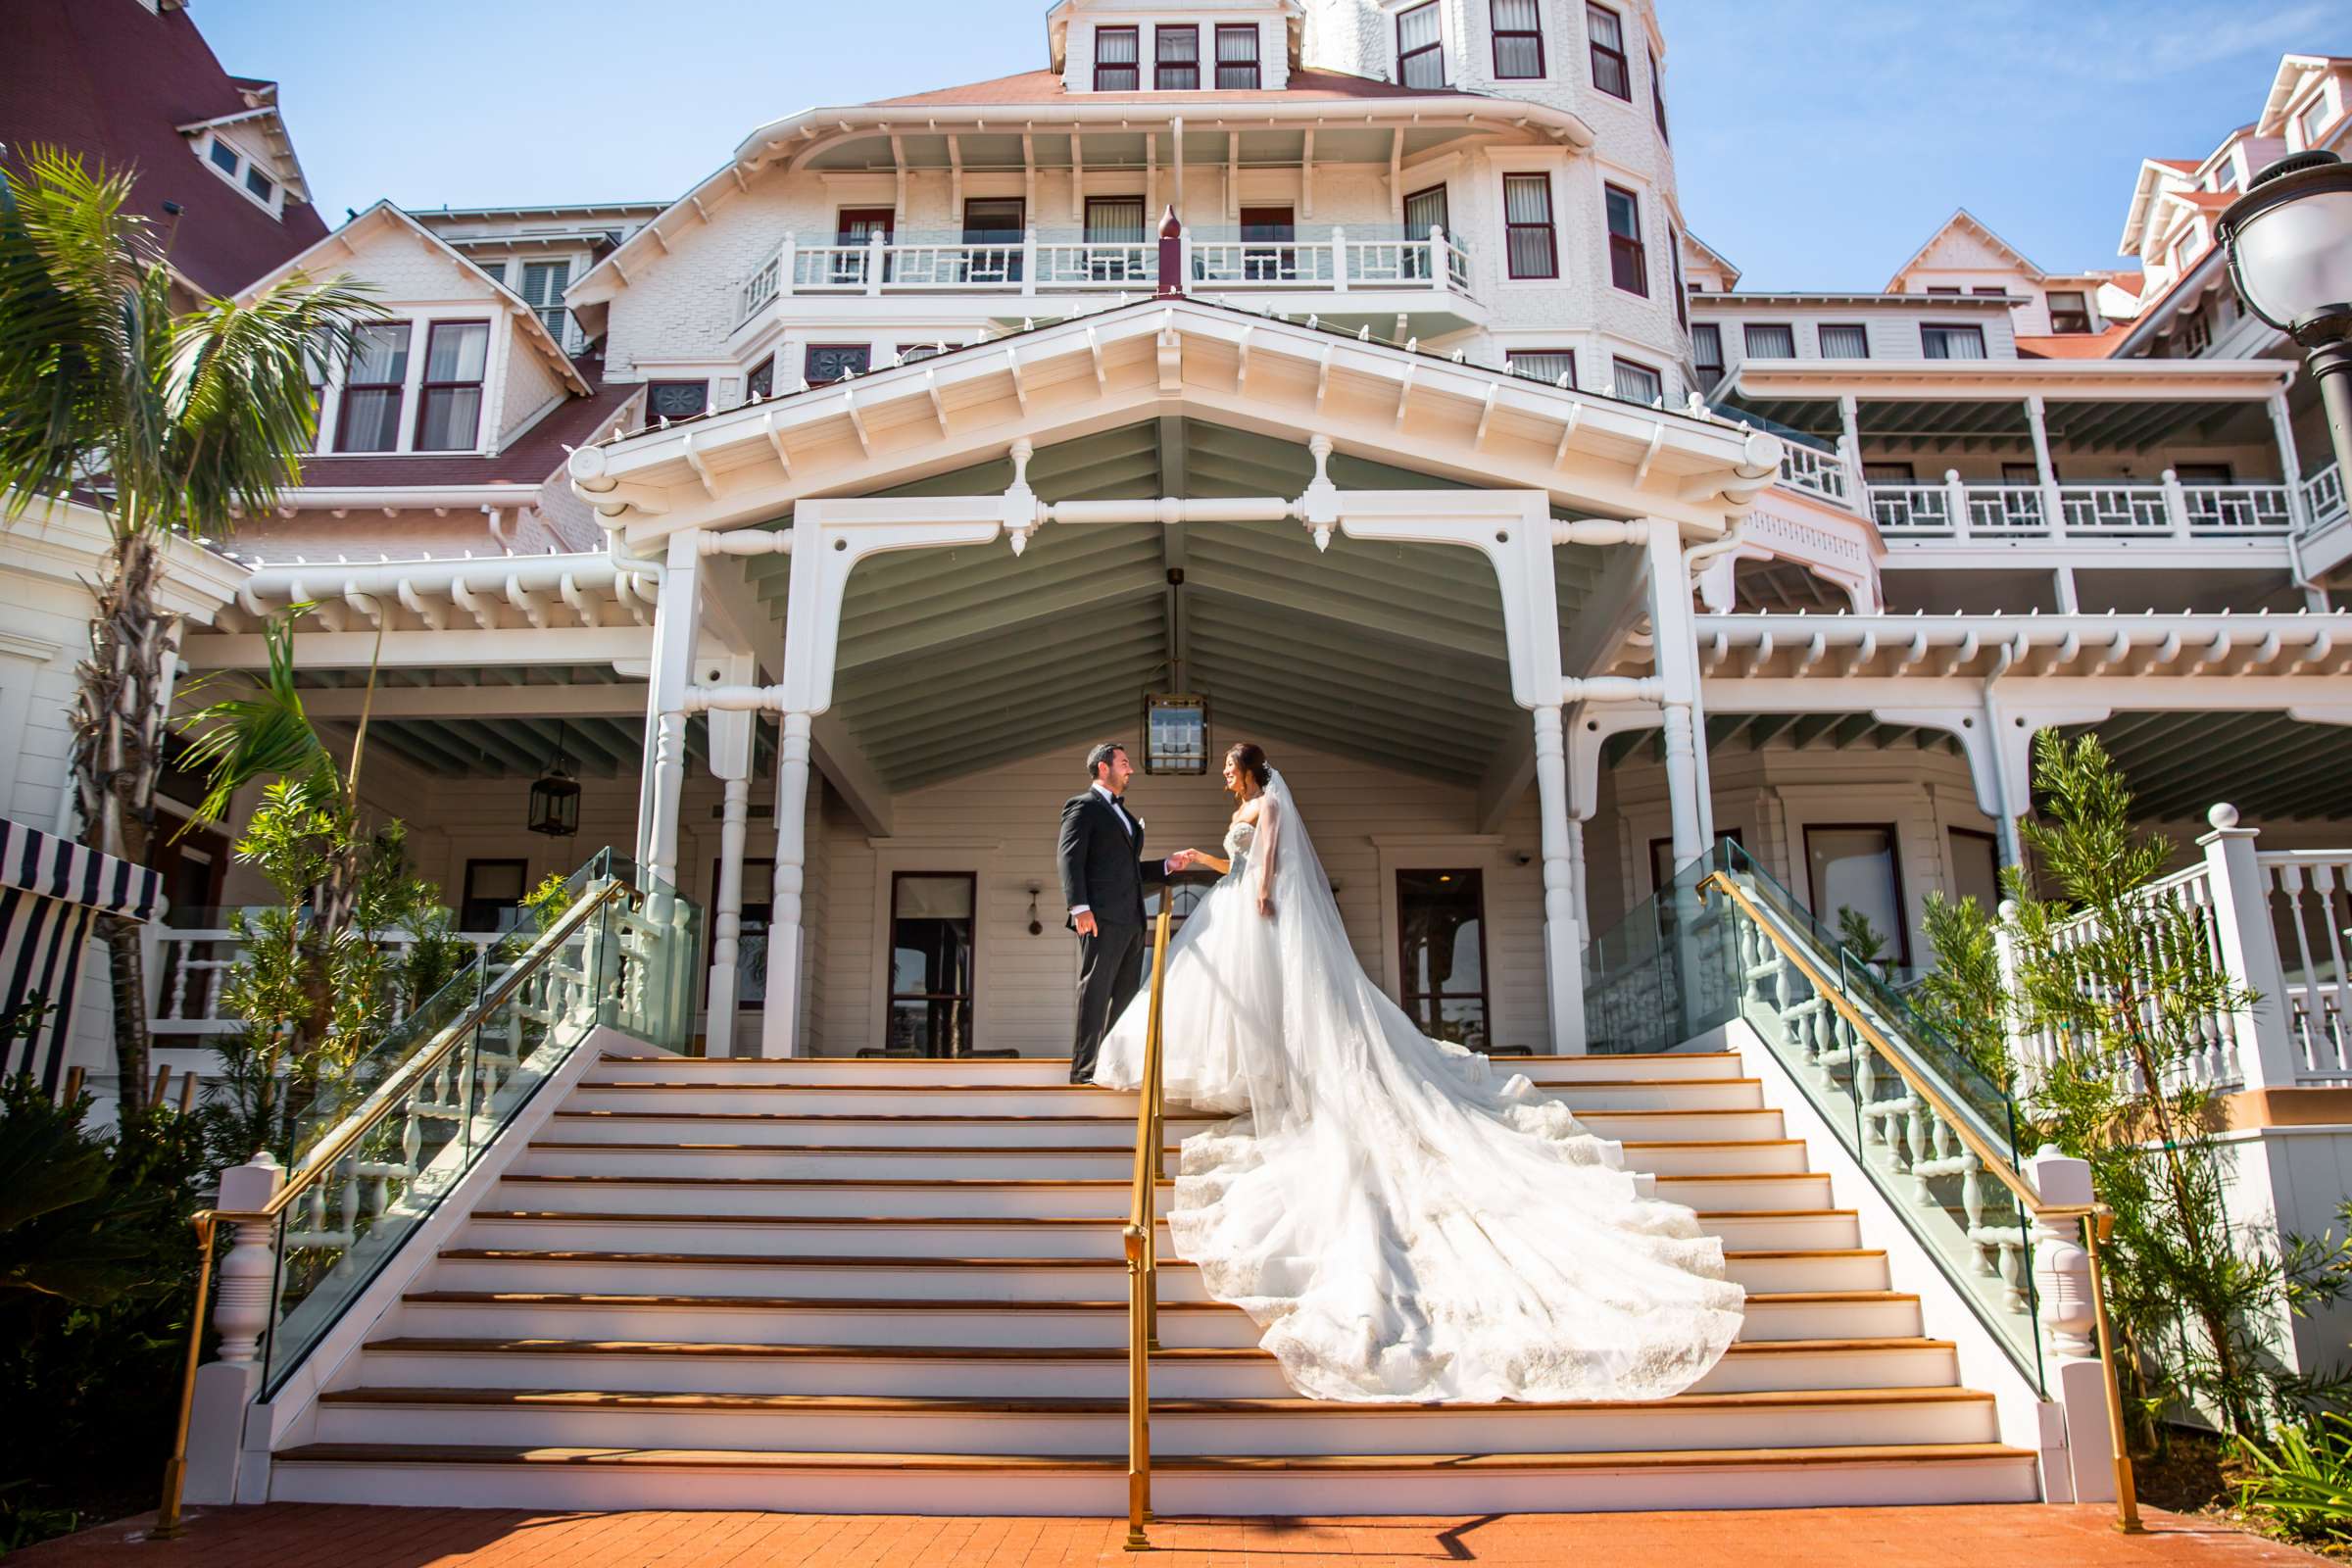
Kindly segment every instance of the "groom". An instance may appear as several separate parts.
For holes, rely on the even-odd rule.
[[[1101,1043],[1111,1023],[1139,989],[1145,947],[1144,885],[1160,886],[1190,863],[1185,852],[1158,861],[1141,858],[1145,823],[1127,811],[1123,794],[1134,770],[1123,747],[1112,742],[1096,746],[1086,759],[1091,786],[1064,804],[1058,842],[1059,876],[1069,919],[1080,940],[1076,1028],[1070,1073],[1072,1084],[1091,1083]]]

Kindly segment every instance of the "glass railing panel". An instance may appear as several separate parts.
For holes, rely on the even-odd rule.
[[[2014,1106],[2000,1087],[1904,1000],[1882,966],[1853,953],[1736,845],[1721,850],[1731,879],[1757,912],[1711,889],[1731,928],[1739,1010],[1844,1149],[2025,1374],[2041,1387],[2040,1342],[2034,1299],[2031,1214],[1987,1159],[2014,1173],[2025,1168]]]
[[[1588,1052],[1594,1054],[1655,1054],[1683,1048],[1737,1015],[1738,994],[1732,971],[1732,929],[1726,912],[1703,898],[1699,885],[1713,872],[1726,866],[1724,846],[1683,867],[1670,882],[1587,946],[1583,965]]]
[[[296,1191],[279,1217],[276,1239],[279,1268],[264,1357],[265,1396],[273,1394],[415,1232],[433,1215],[539,1089],[602,1024],[669,1050],[682,1049],[693,1028],[692,969],[700,949],[700,910],[666,890],[644,890],[632,868],[605,854],[565,886],[564,894],[528,912],[504,944],[486,952],[414,1015],[399,1059],[345,1115],[318,1129],[288,1182]]]

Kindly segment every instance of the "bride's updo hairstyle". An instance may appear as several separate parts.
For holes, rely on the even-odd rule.
[[[1267,787],[1270,779],[1270,769],[1264,749],[1253,743],[1243,742],[1230,747],[1226,760],[1234,764],[1241,773],[1249,777],[1261,790]]]

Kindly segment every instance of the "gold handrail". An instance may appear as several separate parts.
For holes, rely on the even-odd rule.
[[[1169,892],[1163,891],[1153,936],[1152,976],[1147,1014],[1144,1076],[1140,1086],[1131,1211],[1122,1237],[1130,1287],[1129,1341],[1129,1498],[1126,1551],[1152,1549],[1145,1528],[1151,1521],[1151,1450],[1149,1429],[1149,1365],[1151,1352],[1158,1348],[1156,1325],[1156,1222],[1154,1186],[1159,1172],[1164,1125],[1162,1052],[1162,1005],[1171,911]]]
[[[1726,872],[1717,869],[1699,881],[1697,891],[1720,890],[1746,914],[1786,960],[1795,965],[1821,997],[1892,1066],[1912,1092],[1931,1106],[1978,1159],[1980,1165],[2013,1193],[2021,1207],[2042,1223],[2073,1219],[2081,1224],[2087,1255],[2116,1482],[2119,1532],[2141,1533],[2134,1479],[2128,1451],[2099,1250],[2112,1228],[2113,1211],[2104,1203],[2061,1204],[2045,1201],[2008,1155],[1981,1136],[1906,1046],[1898,1045],[1810,959]]]
[[[624,892],[624,883],[616,878],[608,880],[570,907],[538,937],[529,950],[479,997],[466,1012],[412,1056],[364,1099],[359,1107],[302,1160],[270,1201],[257,1210],[203,1209],[191,1216],[199,1238],[200,1263],[172,1449],[168,1459],[153,1539],[172,1540],[182,1535],[182,1492],[195,1381],[200,1361],[216,1236],[220,1226],[274,1222],[297,1197],[318,1181],[365,1135],[385,1120],[410,1088],[436,1065],[583,924],[587,916]]]

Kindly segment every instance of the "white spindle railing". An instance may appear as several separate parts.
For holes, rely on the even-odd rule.
[[[2187,483],[2180,486],[2186,513],[2186,526],[2191,533],[2206,536],[2237,537],[2256,534],[2284,534],[2291,531],[2290,488],[2284,484],[2234,484]]]
[[[2047,525],[2043,492],[2038,485],[2015,483],[1972,484],[1967,485],[1968,526],[1974,532],[1997,535],[2046,531]]]
[[[196,928],[155,927],[150,937],[149,957],[159,978],[156,1004],[150,1018],[150,1033],[159,1036],[211,1036],[234,1033],[243,1021],[222,1012],[222,995],[228,972],[242,956],[242,943],[235,931],[226,927]],[[502,941],[499,933],[471,932],[455,934],[478,955]],[[394,955],[404,955],[415,939],[403,931],[387,935],[382,945]]]
[[[1781,482],[1844,505],[1848,503],[1851,491],[1849,470],[1841,455],[1788,441],[1784,446],[1781,467]]]
[[[1151,289],[1156,285],[1156,244],[1150,242],[1045,242],[1036,246],[1039,288],[1114,288],[1126,290]]]
[[[2352,1029],[2348,1029],[2347,1014],[2352,1012],[2352,972],[2346,961],[2352,955],[2352,851],[2288,851],[2257,854],[2273,929],[2278,936],[2285,1004],[2298,1083],[2329,1087],[2352,1087]]]
[[[1204,285],[1248,288],[1331,287],[1336,276],[1337,247],[1330,243],[1195,241],[1192,247],[1194,281]],[[1361,274],[1350,268],[1350,280],[1360,280]]]
[[[2065,529],[2073,536],[2104,536],[2124,534],[2165,534],[2174,526],[2163,484],[2110,483],[2102,484],[2064,484],[2057,487]]]
[[[1002,244],[920,244],[890,247],[884,289],[963,289],[1002,290],[1018,288],[1022,282],[1023,246],[1017,243]]]
[[[2338,465],[2331,464],[2302,483],[2304,507],[2309,528],[2315,531],[2344,519],[2348,513],[2343,475]]]
[[[1873,484],[1868,487],[1873,516],[1883,535],[1902,537],[1948,537],[1955,531],[1947,488],[1939,484]]]
[[[739,286],[736,322],[740,324],[778,296],[786,259],[783,250],[773,254]]]

